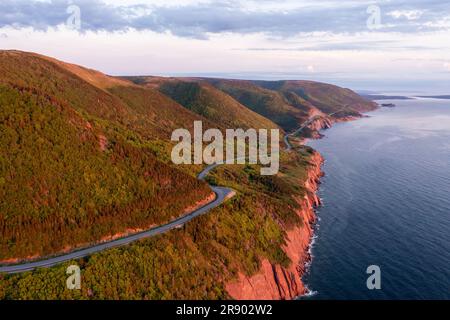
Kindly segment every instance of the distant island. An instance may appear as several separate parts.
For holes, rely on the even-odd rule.
[[[383,107],[385,107],[392,108],[396,106],[396,105],[392,103],[385,103],[380,105]]]
[[[362,96],[367,99],[374,101],[375,100],[412,100],[415,98],[404,96],[389,95],[375,94],[359,94]]]
[[[450,95],[438,95],[434,96],[419,96],[417,97],[423,98],[427,98],[442,99],[450,99]]]

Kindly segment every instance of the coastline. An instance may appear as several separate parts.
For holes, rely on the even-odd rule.
[[[281,300],[294,299],[306,294],[310,291],[303,283],[302,278],[308,268],[308,265],[311,261],[310,249],[314,234],[314,228],[316,221],[316,216],[315,209],[321,205],[321,201],[317,194],[318,187],[320,183],[320,178],[324,175],[321,168],[324,160],[318,152],[314,151],[310,161],[307,178],[305,182],[306,193],[302,199],[295,199],[299,205],[299,209],[296,212],[304,223],[286,230],[286,243],[283,247],[283,249],[291,260],[291,264],[286,268],[272,264],[266,259],[262,260],[260,269],[256,274],[249,276],[239,273],[238,278],[233,281],[226,284],[226,289],[229,295],[234,299],[256,300],[260,299],[269,300]]]
[[[319,152],[314,150],[310,160],[307,177],[304,182],[306,193],[303,199],[296,199],[301,208],[297,212],[303,222],[300,226],[296,226],[286,231],[286,244],[283,249],[291,260],[291,264],[286,268],[272,264],[266,259],[262,260],[260,269],[256,274],[249,276],[239,273],[238,278],[226,284],[225,289],[233,299],[242,300],[290,300],[309,296],[314,294],[303,281],[303,277],[308,271],[312,263],[312,248],[315,241],[315,231],[317,220],[316,209],[321,206],[322,202],[317,193],[323,176],[322,166],[325,160]],[[319,131],[330,128],[335,123],[354,121],[367,116],[362,113],[361,117],[351,116],[338,119],[321,119],[310,124],[314,133],[311,139],[320,139],[324,137]],[[308,139],[304,138],[300,144],[304,144]]]
[[[299,206],[295,213],[301,218],[302,224],[286,229],[286,243],[281,247],[292,261],[288,267],[273,264],[267,259],[262,259],[259,271],[250,277],[239,272],[238,279],[225,284],[225,289],[232,298],[240,300],[280,300],[297,299],[301,297],[308,296],[312,293],[303,281],[303,277],[308,271],[312,261],[311,249],[315,238],[314,234],[317,220],[316,209],[321,205],[321,201],[317,194],[321,179],[324,174],[322,170],[323,158],[319,151],[313,150],[309,162],[306,179],[301,182],[307,191],[303,197],[295,199]],[[361,118],[352,116],[338,119],[317,119],[310,124],[313,134],[311,139],[319,139],[323,137],[319,130],[331,128],[334,123],[352,121]],[[102,243],[121,237],[114,234],[114,238],[102,239]],[[301,138],[299,143],[303,145],[309,139]],[[134,234],[135,229],[130,234]],[[209,198],[200,202],[209,200]]]

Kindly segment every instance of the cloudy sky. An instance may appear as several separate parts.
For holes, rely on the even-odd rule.
[[[368,89],[388,91],[418,91],[450,94],[450,0],[382,0],[378,1],[328,0],[221,0],[217,1],[181,0],[127,0],[0,0],[0,49],[17,49],[37,52],[96,69],[112,75],[193,75],[261,79],[310,79],[335,83],[357,89]]]

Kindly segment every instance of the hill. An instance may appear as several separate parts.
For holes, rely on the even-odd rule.
[[[307,119],[308,115],[306,111],[292,106],[282,94],[278,92],[264,88],[250,81],[236,80],[210,79],[204,79],[217,88],[228,94],[253,111],[273,121],[284,129],[288,131],[298,128],[300,123]]]
[[[207,82],[190,78],[173,78],[151,77],[133,77],[128,79],[132,80],[134,83],[157,89],[164,94],[190,110],[226,128],[242,128],[246,129],[251,128],[279,128],[276,124],[266,118],[244,106],[227,94],[217,89]]]
[[[322,83],[318,82],[301,80],[291,80],[287,81],[263,82],[256,82],[263,87],[268,87],[280,92],[289,92],[293,93],[312,104],[321,111],[328,114],[342,110],[344,114],[346,113],[359,112],[365,112],[373,110],[376,108],[376,104],[360,96],[352,90],[346,88],[342,88],[331,84]]]
[[[245,128],[272,127],[278,126],[287,131],[292,131],[300,127],[303,122],[313,116],[322,115],[325,119],[330,113],[332,119],[351,117],[360,117],[361,113],[373,110],[377,107],[376,103],[367,100],[351,90],[328,84],[310,81],[293,80],[285,81],[264,81],[238,80],[211,78],[172,78],[144,76],[140,77],[122,77],[142,87],[157,89],[164,94],[190,110],[216,123],[229,127],[241,127]]]
[[[376,108],[376,104],[365,99],[350,90],[327,84],[309,81],[261,81],[239,80],[213,79],[203,79],[216,87],[232,96],[241,103],[256,112],[270,119],[288,131],[294,130],[302,124],[308,118],[315,115],[325,115],[337,112],[333,118],[352,116],[360,116],[362,112],[373,110]]]
[[[82,67],[74,68],[34,54],[12,51],[1,51],[0,56],[0,199],[0,229],[2,236],[0,240],[0,260],[46,255],[123,232],[128,229],[146,228],[150,225],[163,223],[175,216],[181,215],[185,209],[206,198],[211,192],[207,185],[167,163],[166,143],[173,128],[183,127],[190,128],[194,120],[202,118],[179,105],[156,90],[134,86],[98,73],[84,72]],[[88,74],[90,81],[83,79]]]

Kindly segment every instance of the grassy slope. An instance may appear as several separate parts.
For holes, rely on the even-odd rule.
[[[269,86],[278,91],[295,93],[297,95],[310,103],[325,113],[332,113],[343,109],[349,113],[354,111],[359,112],[365,112],[375,109],[376,105],[372,102],[363,98],[351,90],[339,87],[334,85],[317,82],[299,80],[295,81],[262,82],[257,82],[263,86]]]
[[[131,78],[135,83],[159,89],[160,91],[188,109],[220,125],[224,128],[278,128],[276,124],[264,117],[240,104],[240,103],[225,93],[215,88],[207,82],[190,79],[139,77]]]
[[[373,110],[376,106],[372,103],[362,98],[350,90],[331,85],[316,82],[306,81],[257,81],[235,80],[213,79],[204,79],[230,95],[240,102],[254,111],[270,119],[288,131],[295,129],[306,119],[312,114],[327,114],[343,110],[335,117],[351,115],[358,115],[364,111]]]
[[[173,78],[151,77],[129,77],[128,80],[147,87],[156,88],[182,105],[204,117],[228,126],[241,126],[249,123],[254,127],[266,127],[275,123],[287,131],[295,129],[312,115],[321,114],[325,115],[339,111],[334,117],[357,116],[362,112],[373,110],[377,105],[359,96],[351,90],[328,84],[310,81],[261,81],[233,80],[206,78]],[[222,94],[211,87],[219,89],[226,94]],[[258,118],[254,113],[264,116]],[[267,123],[268,118],[273,123]],[[250,111],[242,108],[247,107]]]
[[[282,94],[278,92],[261,87],[249,81],[212,79],[207,79],[211,84],[233,97],[242,104],[257,113],[273,121],[287,131],[297,128],[307,117],[307,111],[292,106]]]
[[[206,197],[211,192],[207,185],[159,160],[156,155],[166,153],[165,146],[161,144],[161,139],[167,139],[171,128],[192,125],[192,120],[200,118],[154,90],[127,86],[110,88],[110,92],[94,86],[65,68],[62,63],[56,63],[36,55],[17,52],[0,52],[0,59],[0,199],[0,228],[2,236],[0,240],[0,259],[4,259],[48,254],[73,245],[98,240],[102,237],[123,231],[127,228],[146,227],[151,224],[159,224],[181,214],[185,208]],[[148,103],[135,103],[134,99],[150,100]]]
[[[86,113],[91,117],[96,117],[102,120],[108,120],[115,124],[153,138],[169,138],[172,131],[181,126],[189,128],[194,120],[203,120],[209,125],[213,125],[205,119],[187,110],[157,90],[135,86],[129,82],[107,76],[97,72],[61,62],[55,62],[49,58],[30,53],[10,51],[2,51],[1,55],[2,67],[1,82],[21,88],[30,88],[41,92],[61,101],[70,102],[70,106],[80,112]]]

